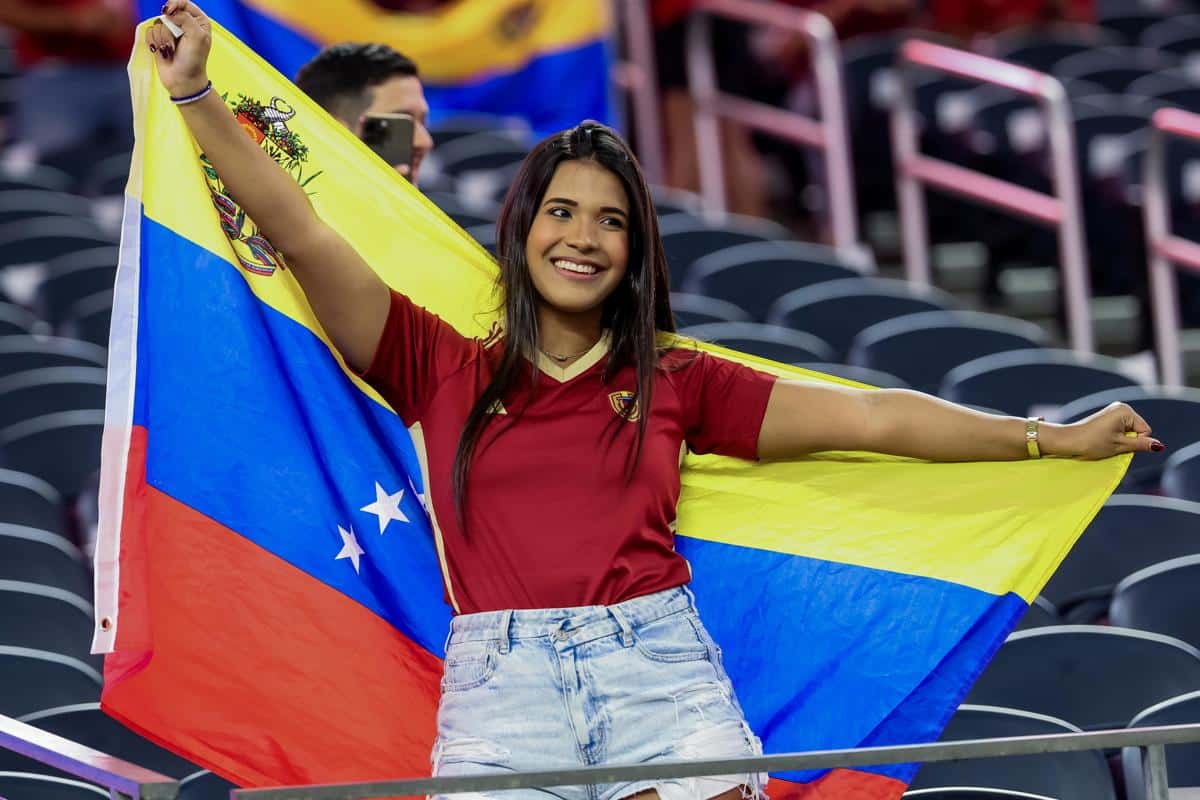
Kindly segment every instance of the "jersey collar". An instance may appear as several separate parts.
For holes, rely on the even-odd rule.
[[[560,383],[564,383],[582,374],[601,361],[608,352],[611,344],[611,333],[606,329],[596,344],[578,359],[565,367],[560,366],[552,359],[541,353],[538,354],[537,367],[543,374]]]

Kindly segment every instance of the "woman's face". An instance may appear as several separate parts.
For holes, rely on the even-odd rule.
[[[592,161],[574,160],[564,162],[558,166],[536,212],[526,242],[526,257],[532,281],[542,301],[559,311],[570,313],[600,312],[604,302],[618,286],[625,275],[628,260],[630,215],[629,202],[623,187],[616,175]]]

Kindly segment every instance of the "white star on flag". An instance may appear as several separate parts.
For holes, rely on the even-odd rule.
[[[375,484],[376,498],[375,502],[365,505],[361,510],[377,516],[380,535],[384,533],[389,522],[393,520],[408,523],[410,519],[398,508],[404,493],[403,488],[393,494],[388,494],[377,481]]]
[[[359,573],[360,565],[360,557],[365,552],[358,543],[353,530],[347,531],[339,525],[338,531],[343,541],[343,546],[340,552],[335,556],[335,560],[349,558],[356,573]]]

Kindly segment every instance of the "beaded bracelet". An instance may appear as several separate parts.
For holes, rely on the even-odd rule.
[[[176,97],[172,96],[169,98],[171,102],[177,105],[189,104],[200,100],[212,91],[213,87],[211,79],[203,89],[195,93],[181,97]]]

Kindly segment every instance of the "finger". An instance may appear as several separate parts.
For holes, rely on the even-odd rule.
[[[144,38],[147,46],[151,53],[157,53],[158,47],[155,35],[155,27],[163,27],[160,22],[157,20],[146,28]]]
[[[1132,424],[1130,429],[1141,435],[1151,434],[1152,430],[1148,423],[1138,414],[1130,409],[1130,413],[1132,417]]]
[[[154,24],[149,30],[149,35],[152,46],[152,51],[161,58],[166,58],[163,49],[173,38],[163,24]]]
[[[197,18],[190,13],[183,11],[178,11],[167,16],[182,29],[184,36],[191,36],[193,40],[198,38],[205,33]]]
[[[1152,436],[1135,434],[1131,432],[1121,438],[1117,445],[1117,453],[1135,452],[1161,452],[1165,449],[1165,445],[1160,441]]]

